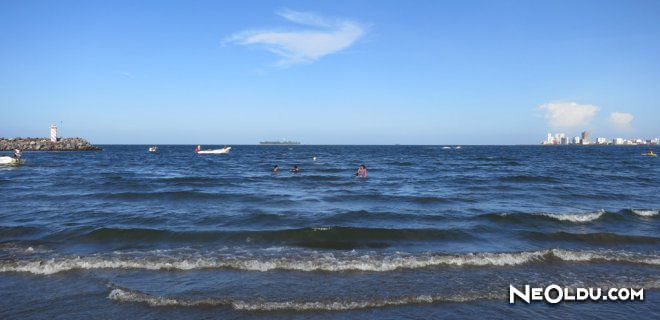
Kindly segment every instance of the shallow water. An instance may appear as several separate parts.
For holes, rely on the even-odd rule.
[[[582,318],[588,316],[616,318],[659,318],[660,279],[660,175],[658,159],[639,155],[647,149],[630,147],[466,146],[459,150],[432,146],[233,146],[230,155],[195,155],[192,146],[159,146],[159,153],[149,154],[146,146],[110,146],[100,152],[26,153],[26,166],[0,169],[0,318],[156,318],[378,318],[473,317],[477,312],[486,317]],[[646,301],[622,303],[564,303],[559,306],[508,304],[508,285],[550,285],[646,288]],[[369,178],[359,180],[353,175],[361,162],[368,166]],[[298,175],[287,171],[295,164],[303,169]],[[269,171],[275,163],[283,170],[275,175]]]

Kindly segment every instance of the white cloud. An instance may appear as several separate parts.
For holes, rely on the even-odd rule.
[[[557,128],[563,127],[566,128],[577,127],[587,125],[599,110],[597,106],[586,104],[579,104],[575,102],[557,102],[553,103],[549,103],[539,106],[538,108],[545,111],[545,117],[548,121],[549,126]]]
[[[610,115],[609,121],[613,124],[616,129],[624,131],[632,129],[631,123],[634,118],[633,114],[628,113],[618,112],[612,112]]]
[[[301,12],[290,10],[284,10],[277,13],[288,21],[308,27],[288,31],[268,30],[246,30],[228,37],[226,42],[249,46],[260,46],[282,58],[276,63],[280,66],[289,66],[295,64],[315,61],[327,55],[341,51],[351,46],[366,33],[365,27],[358,23],[350,20],[328,18],[309,12]]]

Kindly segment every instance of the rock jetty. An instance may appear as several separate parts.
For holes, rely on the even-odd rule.
[[[93,145],[84,139],[75,137],[77,138],[61,138],[56,142],[52,142],[47,138],[0,138],[0,151],[19,149],[25,151],[93,151],[102,150],[102,148]]]

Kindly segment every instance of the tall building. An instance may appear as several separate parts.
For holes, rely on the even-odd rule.
[[[584,144],[589,144],[589,132],[587,131],[583,131],[581,134],[581,143]]]
[[[597,144],[607,144],[607,138],[600,137],[598,138],[597,139]]]
[[[575,136],[573,140],[573,143],[576,144],[580,144],[581,142],[581,138],[579,136]]]

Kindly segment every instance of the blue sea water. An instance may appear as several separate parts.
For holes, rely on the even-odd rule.
[[[0,167],[0,319],[103,318],[185,319],[198,318],[321,318],[325,319],[440,318],[520,318],[557,319],[593,317],[660,319],[660,174],[658,158],[641,156],[649,148],[621,147],[465,146],[458,150],[436,146],[236,146],[226,155],[197,155],[191,146],[159,146],[157,154],[147,153],[147,146],[108,145],[100,152],[27,152],[24,167]],[[569,287],[628,287],[645,289],[645,302],[563,303],[559,305],[508,303],[509,284],[543,286],[553,283]],[[367,165],[368,179],[354,177],[359,164]],[[302,169],[298,174],[288,171],[294,164]],[[275,163],[282,169],[278,174],[270,171]]]

